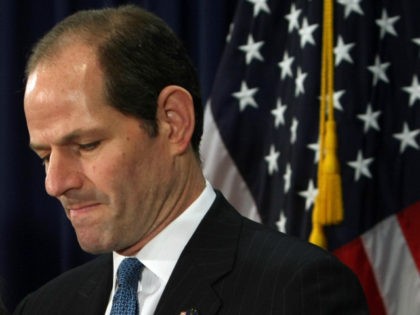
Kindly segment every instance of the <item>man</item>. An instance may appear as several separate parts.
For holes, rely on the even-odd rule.
[[[16,310],[15,314],[118,314],[129,314],[131,306],[135,314],[208,314],[366,314],[366,304],[356,277],[331,255],[307,243],[293,239],[242,217],[232,208],[219,192],[215,192],[202,175],[198,151],[202,130],[202,110],[195,72],[181,43],[162,21],[153,15],[131,5],[119,8],[79,12],[69,17],[55,27],[36,45],[28,62],[24,106],[30,138],[30,146],[44,162],[46,173],[45,186],[48,194],[59,199],[76,232],[79,243],[86,252],[102,255],[90,262],[63,274],[24,299]],[[130,279],[130,293],[124,294],[126,277]],[[123,270],[135,270],[127,276]]]

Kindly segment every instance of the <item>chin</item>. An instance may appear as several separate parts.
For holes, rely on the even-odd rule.
[[[92,246],[91,244],[89,245],[84,245],[79,243],[83,251],[84,251],[90,254],[96,255],[103,254],[111,252],[113,250],[103,246]]]
[[[104,243],[103,240],[94,240],[83,238],[78,236],[78,240],[79,244],[83,251],[87,252],[88,253],[96,255],[101,254],[113,252],[114,248],[112,244]]]

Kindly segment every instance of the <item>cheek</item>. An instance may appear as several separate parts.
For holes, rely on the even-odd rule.
[[[113,194],[116,189],[121,192],[125,190],[130,191],[135,190],[145,185],[146,189],[150,189],[166,176],[162,163],[164,157],[155,146],[150,143],[142,143],[126,140],[118,146],[109,147],[109,150],[104,150],[89,167],[89,176],[97,189],[109,194]]]
[[[106,164],[100,172],[98,168],[97,173],[103,172],[107,178],[106,179],[111,185],[120,185],[124,186],[128,189],[133,188],[128,186],[136,184],[140,179],[146,176],[151,167],[144,157],[144,153],[137,150],[134,146],[130,148],[125,147],[125,150],[120,150],[114,154],[110,154],[103,159],[107,160]],[[101,173],[97,176],[102,176]]]
[[[128,179],[130,171],[127,170],[128,162],[126,157],[126,153],[111,153],[103,154],[90,163],[89,167],[84,169],[88,172],[88,177],[99,190],[106,190],[106,187],[113,186],[120,182]]]

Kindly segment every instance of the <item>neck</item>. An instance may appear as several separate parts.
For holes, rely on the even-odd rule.
[[[132,256],[139,252],[145,245],[172,222],[192,204],[201,194],[205,187],[205,180],[199,163],[194,156],[194,161],[183,161],[182,165],[178,168],[180,172],[175,172],[176,176],[173,176],[173,180],[169,183],[165,203],[155,221],[155,223],[147,233],[137,242],[130,247],[117,251],[118,254],[126,256]]]

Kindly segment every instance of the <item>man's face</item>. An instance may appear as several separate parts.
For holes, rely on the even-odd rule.
[[[31,145],[35,152],[44,160],[46,173],[45,186],[48,194],[59,199],[76,232],[81,247],[88,252],[95,253],[107,252],[112,250],[121,251],[148,237],[166,214],[162,210],[169,194],[168,190],[173,179],[170,166],[172,162],[164,137],[160,134],[152,138],[148,135],[138,119],[124,115],[109,105],[104,95],[104,87],[103,76],[92,48],[81,44],[73,44],[64,49],[56,56],[40,63],[29,76],[25,94],[25,110]]]

